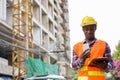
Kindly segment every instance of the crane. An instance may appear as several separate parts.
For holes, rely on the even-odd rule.
[[[12,44],[16,46],[21,46],[25,48],[26,49],[33,48],[33,33],[32,35],[33,29],[33,23],[32,19],[33,11],[33,0],[12,0],[12,39],[13,37],[12,42]],[[23,76],[23,78],[26,77],[27,77],[27,69],[24,64],[24,62],[27,58],[29,56],[34,57],[34,54],[31,53],[27,51],[21,50],[23,49],[13,47],[12,50],[12,67],[13,73],[12,71],[13,80],[20,80]],[[14,41],[14,39],[17,39],[18,41]],[[18,42],[19,40],[21,42]]]

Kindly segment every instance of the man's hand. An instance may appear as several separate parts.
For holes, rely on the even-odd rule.
[[[107,68],[107,67],[108,62],[106,61],[96,61],[98,60],[95,61],[91,63],[90,62],[90,66],[95,66],[103,69]]]
[[[90,49],[85,50],[81,55],[81,58],[85,60],[85,59],[90,57]]]

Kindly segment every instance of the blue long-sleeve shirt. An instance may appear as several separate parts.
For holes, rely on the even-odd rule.
[[[74,70],[78,70],[80,68],[84,65],[84,60],[82,58],[78,57],[74,51],[74,48],[73,50],[73,54],[72,63],[72,68],[73,66]],[[105,47],[104,57],[107,57],[111,60],[109,60],[107,68],[103,71],[108,72],[109,72],[110,68],[111,70],[113,66],[112,62],[113,63],[111,54],[111,50],[108,44],[106,42],[106,49]],[[90,48],[92,48],[97,39],[94,39],[89,45]],[[86,40],[82,42],[84,43],[84,44],[88,42]]]

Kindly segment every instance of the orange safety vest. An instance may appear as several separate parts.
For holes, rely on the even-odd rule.
[[[106,42],[105,42],[101,40],[97,40],[94,44],[92,48],[91,49],[90,55],[91,53],[90,58],[88,58],[86,59],[84,64],[78,71],[78,80],[105,80],[105,72],[100,68],[93,66],[88,66],[89,64],[92,60],[92,59],[100,57],[103,57],[106,46]],[[74,50],[76,53],[79,58],[81,54],[82,54],[83,50],[83,42],[81,42],[77,43],[74,47]]]

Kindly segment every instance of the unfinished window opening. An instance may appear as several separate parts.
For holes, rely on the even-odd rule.
[[[49,38],[49,49],[50,51],[54,51],[55,49],[55,44],[53,39],[51,38]]]
[[[53,35],[54,32],[53,27],[53,23],[50,19],[49,22],[49,30]]]
[[[47,9],[48,1],[49,0],[41,0],[41,4]]]
[[[47,49],[48,47],[48,34],[47,33],[43,31],[42,34],[42,46]]]
[[[34,23],[33,32],[33,36],[34,42],[38,45],[40,45],[41,40],[40,42],[41,35],[41,32],[40,27],[36,26],[38,25]]]
[[[40,21],[40,6],[34,3],[33,6],[33,16],[36,20]]]
[[[47,30],[48,28],[47,24],[48,24],[47,14],[42,10],[42,24]]]
[[[49,1],[48,3],[48,8],[49,12],[53,18],[53,7],[51,3]]]

